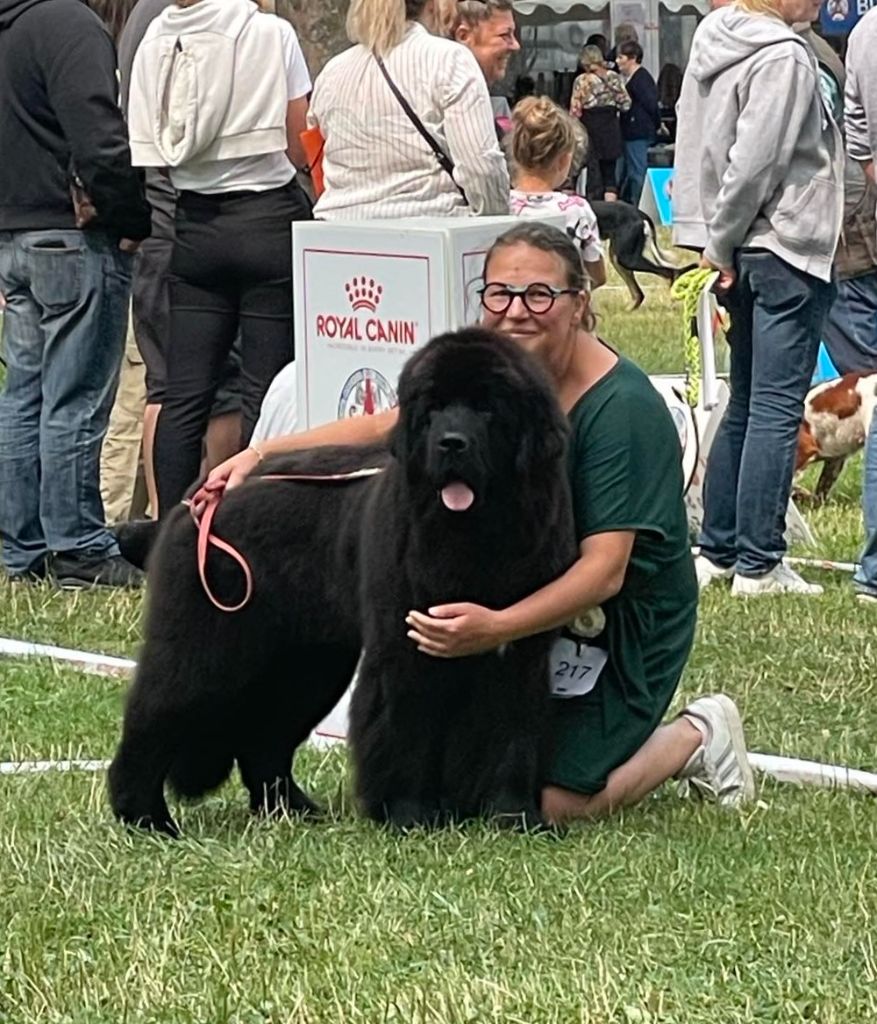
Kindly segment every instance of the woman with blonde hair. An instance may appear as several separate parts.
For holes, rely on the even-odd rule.
[[[622,78],[617,72],[610,70],[599,47],[587,44],[581,52],[580,63],[583,73],[575,80],[569,110],[573,118],[580,120],[587,130],[590,148],[588,197],[614,202],[618,196],[618,186],[616,180],[616,164],[624,152],[620,124],[620,113],[629,109],[631,102]]]
[[[702,251],[702,265],[719,271],[717,288],[731,315],[730,403],[710,453],[705,479],[703,524],[697,568],[700,586],[734,576],[733,593],[741,597],[773,593],[822,594],[822,587],[809,584],[784,564],[786,510],[790,494],[803,404],[815,365],[822,325],[833,298],[832,267],[843,215],[843,141],[821,96],[818,65],[812,51],[791,26],[818,18],[820,0],[739,0],[708,15],[696,30],[680,96],[673,203],[675,242]]]
[[[496,215],[508,212],[509,176],[496,136],[491,103],[483,74],[470,50],[445,37],[453,23],[456,5],[448,0],[352,0],[347,17],[347,33],[354,46],[330,61],[316,80],[309,115],[310,124],[318,126],[325,140],[323,167],[325,189],[314,212],[324,220],[426,216]]]
[[[565,217],[567,233],[581,249],[583,262],[591,285],[596,288],[605,283],[606,275],[596,216],[587,200],[579,195],[558,191],[568,179],[574,158],[578,155],[581,162],[586,152],[587,142],[582,126],[548,97],[528,97],[517,103],[512,116],[513,126],[508,145],[513,167],[514,186],[510,198],[510,209],[517,217],[543,219],[547,215],[561,214]]]

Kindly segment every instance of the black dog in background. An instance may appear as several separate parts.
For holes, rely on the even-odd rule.
[[[183,796],[198,797],[223,782],[237,762],[254,811],[310,811],[315,807],[291,776],[295,750],[344,693],[362,648],[365,652],[352,704],[351,741],[359,802],[368,817],[404,827],[486,815],[538,822],[549,696],[547,656],[551,635],[528,637],[492,654],[439,660],[420,653],[406,635],[406,613],[449,601],[471,601],[493,607],[508,606],[561,574],[576,558],[565,461],[566,423],[549,383],[533,359],[504,338],[474,329],[438,337],[410,358],[399,381],[400,419],[388,452],[353,448],[318,449],[268,461],[263,473],[332,474],[380,464],[381,474],[341,484],[252,479],[226,495],[215,518],[214,532],[246,556],[256,581],[252,600],[242,611],[229,615],[211,605],[196,572],[196,528],[182,506],[169,516],[151,562],[145,640],[125,713],[122,740],[108,775],[112,807],[122,821],[177,834],[164,794],[165,779]],[[229,558],[210,554],[206,572],[215,591],[226,604],[241,598],[241,571]]]
[[[641,210],[625,202],[592,201],[590,204],[595,213],[601,238],[609,243],[609,255],[613,265],[625,284],[631,297],[634,310],[641,305],[645,297],[634,272],[651,273],[672,282],[680,275],[694,268],[697,264],[689,264],[681,267],[671,261],[658,246],[655,225],[651,218]]]

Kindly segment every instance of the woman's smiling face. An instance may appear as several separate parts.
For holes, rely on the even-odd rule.
[[[557,294],[549,310],[535,313],[528,309],[521,295],[515,293],[504,312],[495,312],[483,305],[481,322],[483,326],[499,331],[538,358],[544,365],[551,366],[556,355],[580,329],[589,300],[586,292]],[[502,297],[502,285],[514,290],[540,285],[562,290],[570,287],[566,266],[561,257],[520,242],[495,249],[485,267],[484,286],[497,294],[499,301],[492,303],[495,309],[499,309],[510,296]]]

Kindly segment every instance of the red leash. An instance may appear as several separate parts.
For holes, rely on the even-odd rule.
[[[198,531],[196,558],[199,576],[204,590],[212,604],[219,610],[229,613],[240,611],[251,601],[254,587],[252,571],[245,557],[230,544],[215,535],[212,531],[212,523],[225,491],[212,492],[202,515],[198,517],[190,500],[182,502],[189,507]],[[241,569],[245,582],[245,594],[237,605],[224,605],[214,594],[207,579],[206,565],[210,546],[233,559]],[[323,475],[270,474],[255,478],[262,481],[289,481],[319,483],[344,483],[373,476],[382,472],[383,468],[365,468],[348,473]]]

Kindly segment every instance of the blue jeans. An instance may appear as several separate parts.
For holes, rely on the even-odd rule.
[[[117,555],[118,547],[106,527],[99,486],[99,455],[117,385],[127,323],[132,257],[119,251],[117,241],[97,231],[45,230],[0,233],[0,288],[7,302],[2,326],[7,379],[0,397],[0,532],[6,573],[17,574],[40,569],[49,551],[87,558]]]
[[[797,270],[767,251],[750,251],[737,254],[737,283],[723,300],[730,313],[730,402],[709,455],[704,486],[704,522],[700,541],[702,553],[720,567],[733,567],[743,576],[762,576],[781,561],[785,552],[785,515],[791,491],[798,432],[805,398],[815,366],[822,325],[834,294],[834,286]]]
[[[838,293],[827,318],[823,331],[823,340],[834,364],[841,374],[856,372],[877,373],[877,270],[853,279],[838,282]]]
[[[857,590],[877,596],[877,412],[872,418],[869,435],[866,444],[863,496],[862,502],[866,536],[866,542],[861,561],[861,565],[854,578],[854,585]]]
[[[649,140],[645,139],[624,140],[624,165],[620,198],[624,201],[638,207],[647,175]]]

